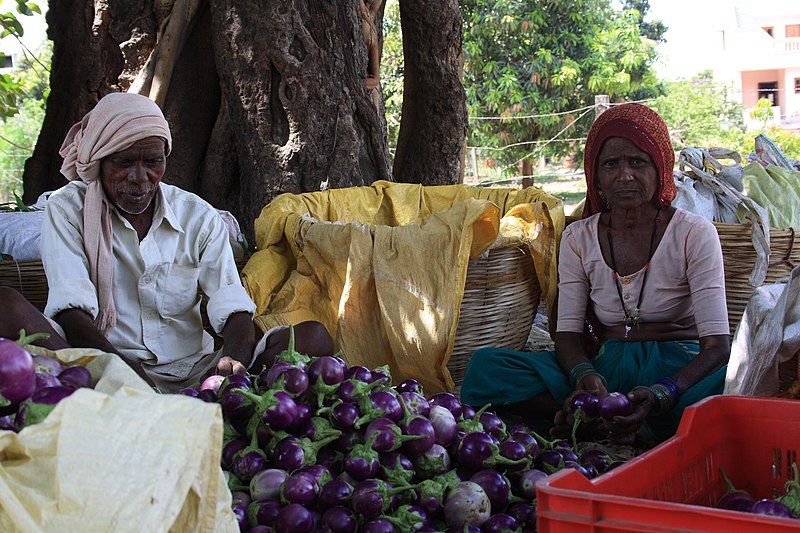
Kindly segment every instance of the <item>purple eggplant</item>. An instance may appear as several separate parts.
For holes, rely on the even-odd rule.
[[[491,514],[491,503],[484,490],[476,483],[470,481],[460,482],[460,483],[448,493],[444,507],[444,512],[447,525],[451,527],[463,526],[469,524],[480,527],[488,520]]]
[[[247,531],[249,528],[248,520],[247,507],[242,501],[233,501],[231,508],[236,519],[240,531]]]
[[[517,521],[518,526],[525,530],[534,529],[536,518],[535,510],[531,505],[523,503],[515,503],[509,507],[507,513]]]
[[[320,491],[318,498],[318,505],[322,510],[332,506],[340,504],[349,500],[353,492],[353,485],[342,479],[338,478],[330,481],[325,484]]]
[[[417,380],[411,379],[407,379],[402,382],[395,387],[395,390],[399,393],[414,393],[421,394],[423,389],[421,384]]]
[[[288,363],[280,362],[276,362],[274,365],[264,372],[261,373],[257,379],[257,384],[261,391],[271,389],[282,375],[287,371],[297,367],[294,366]]]
[[[345,367],[341,362],[330,356],[323,356],[313,360],[309,366],[307,371],[309,383],[312,389],[317,393],[318,401],[318,405],[322,405],[324,397],[328,396],[334,393],[344,379],[344,373]]]
[[[583,466],[591,466],[600,474],[604,473],[607,471],[610,460],[606,453],[597,449],[589,449],[580,454],[579,461]]]
[[[384,366],[371,370],[370,383],[380,382],[387,386],[390,385],[392,380],[390,372],[389,367],[384,365]]]
[[[522,444],[514,440],[509,439],[504,441],[498,446],[498,451],[501,456],[517,463],[507,466],[508,471],[512,472],[522,470],[527,467],[530,461],[528,452]]]
[[[476,409],[471,406],[464,404],[462,404],[462,419],[474,419],[477,414],[477,413]]]
[[[751,512],[754,514],[770,516],[786,518],[793,518],[793,514],[787,506],[777,501],[768,499],[761,499],[763,500],[756,501],[752,507]]]
[[[563,456],[557,450],[543,450],[536,457],[534,464],[536,468],[550,474],[562,468],[563,468],[564,460]]]
[[[285,391],[293,397],[296,398],[305,393],[309,387],[309,379],[307,373],[301,369],[297,368],[290,368],[283,372],[280,376],[273,388],[277,388]]]
[[[276,530],[282,533],[308,533],[313,530],[315,521],[312,513],[301,504],[293,503],[285,506],[279,511],[276,523]]]
[[[314,480],[319,490],[332,479],[331,472],[325,466],[318,464],[313,465],[308,465],[299,470],[299,472],[311,475]]]
[[[278,442],[275,447],[273,461],[273,466],[291,472],[297,470],[307,465],[316,464],[317,452],[338,438],[335,436],[331,436],[324,439],[314,442],[306,438],[287,437]]]
[[[334,426],[339,429],[352,429],[355,425],[356,421],[361,417],[361,412],[357,405],[353,403],[347,403],[339,401],[331,409],[331,420]]]
[[[372,520],[365,523],[361,531],[364,533],[395,533],[396,530],[392,524],[388,521],[384,519],[375,519],[377,520]]]
[[[253,402],[242,393],[242,389],[233,387],[220,387],[220,391],[218,395],[220,405],[224,418],[231,421],[240,420],[249,420],[255,412],[255,406]]]
[[[232,462],[232,466],[231,470],[236,477],[244,483],[249,483],[253,477],[259,472],[267,469],[267,456],[258,446],[257,432],[253,432],[250,445],[249,445],[235,454]]]
[[[320,450],[317,456],[317,464],[326,467],[333,477],[337,476],[343,472],[344,464],[344,455],[330,446]]]
[[[403,454],[396,452],[391,452],[380,457],[380,468],[383,479],[394,485],[402,485],[409,484],[415,473],[413,463]]]
[[[460,465],[467,468],[475,471],[487,468],[492,468],[499,465],[516,465],[523,464],[527,461],[526,459],[514,460],[507,459],[499,454],[499,448],[493,442],[488,434],[480,432],[474,432],[466,435],[461,442],[458,448],[458,460]]]
[[[529,456],[535,456],[539,449],[539,445],[535,438],[530,433],[518,431],[513,431],[510,435],[509,439],[522,444]]]
[[[722,468],[720,468],[722,478],[727,488],[727,492],[717,503],[717,508],[750,513],[755,501],[747,492],[736,489]]]
[[[581,410],[589,417],[594,418],[600,416],[599,405],[599,401],[598,397],[585,391],[580,391],[575,393],[570,400],[569,407],[572,413]]]
[[[453,415],[456,420],[461,418],[463,410],[461,403],[455,395],[451,393],[440,393],[431,397],[429,400],[431,407],[436,406],[441,406],[449,410]]]
[[[250,525],[254,527],[258,525],[272,527],[276,525],[279,513],[283,505],[277,499],[271,499],[263,501],[250,503],[247,508],[248,521]]]
[[[485,411],[480,415],[479,419],[484,429],[482,430],[498,439],[502,439],[506,437],[507,433],[506,426],[502,419],[493,412]]]
[[[35,384],[36,382],[35,391],[46,387],[53,387],[62,386],[61,381],[54,375],[48,373],[36,371],[35,376]]]
[[[443,446],[449,446],[455,436],[457,429],[457,423],[451,411],[441,406],[431,406],[429,418],[434,429],[435,435],[436,443]]]
[[[380,465],[379,460],[379,454],[373,448],[374,440],[376,433],[363,444],[356,444],[345,457],[344,468],[345,472],[356,481],[362,481],[376,476],[379,470]]]
[[[331,424],[327,419],[319,417],[312,417],[300,430],[302,436],[306,437],[312,441],[318,441],[333,436],[337,438],[341,435],[341,431],[333,428]]]
[[[16,416],[15,425],[20,430],[25,427],[42,422],[58,403],[73,393],[75,389],[68,387],[61,386],[59,387],[48,387],[40,389],[34,392],[30,398],[20,406]]]
[[[336,449],[342,452],[347,453],[351,451],[356,444],[363,444],[361,437],[361,433],[355,430],[343,430],[341,436],[332,444]]]
[[[263,421],[275,430],[286,430],[291,428],[295,422],[297,415],[297,405],[292,397],[285,392],[279,391],[267,390],[260,396],[243,389],[239,389],[239,393],[253,402],[256,411],[260,416]]]
[[[190,387],[186,387],[177,392],[179,393],[178,394],[196,398],[199,396],[199,392],[197,389]]]
[[[14,406],[30,397],[36,389],[35,367],[31,355],[20,345],[9,339],[0,338],[0,407]]]
[[[537,469],[530,469],[523,472],[520,476],[517,484],[518,486],[518,492],[521,497],[527,500],[534,500],[536,496],[535,486],[538,481],[547,477],[546,473]]]
[[[379,418],[369,423],[365,432],[365,438],[371,443],[372,449],[379,453],[384,453],[394,451],[400,448],[400,446],[409,441],[420,440],[424,438],[424,435],[404,435],[401,429],[392,421],[387,418]]]
[[[402,392],[400,395],[401,400],[403,401],[410,412],[415,415],[426,417],[428,417],[430,413],[430,405],[426,399],[421,394],[413,392]]]
[[[351,511],[341,506],[335,506],[326,510],[322,516],[322,524],[326,529],[332,533],[354,533],[357,529],[357,522]]]
[[[514,517],[504,513],[497,513],[490,517],[483,525],[481,530],[485,533],[504,533],[518,531],[520,530],[517,521]]]
[[[446,449],[440,445],[434,444],[432,447],[423,453],[413,457],[412,461],[419,477],[423,479],[428,479],[446,473],[450,468],[450,457]]]
[[[0,431],[11,431],[18,432],[14,422],[15,415],[11,414],[12,415],[7,415],[0,417]]]
[[[294,423],[291,428],[291,430],[306,430],[308,422],[312,419],[314,411],[312,408],[307,405],[296,400],[296,413]]]
[[[403,422],[402,430],[405,432],[404,438],[406,439],[402,446],[402,450],[408,455],[415,456],[423,453],[430,449],[435,443],[435,432],[429,420],[423,417],[410,415],[410,418]]]
[[[249,487],[252,500],[257,502],[275,499],[279,497],[282,484],[287,480],[288,474],[283,470],[270,468],[259,472],[254,475],[250,481]]]
[[[217,395],[215,391],[211,389],[204,389],[198,392],[197,398],[207,403],[216,403],[217,399]]]
[[[486,469],[478,472],[469,479],[480,486],[485,492],[491,503],[491,508],[493,512],[499,512],[505,510],[508,505],[511,492],[509,481],[501,474],[495,470],[490,469]]]
[[[345,370],[344,378],[347,380],[353,379],[365,383],[372,383],[372,375],[371,371],[367,368],[359,365],[355,365],[350,367]]]
[[[568,461],[578,462],[578,457],[572,449],[562,448],[555,448],[555,452],[556,451],[561,454],[562,457],[565,462]]]
[[[280,487],[280,497],[282,504],[298,503],[308,507],[313,506],[317,499],[318,487],[316,481],[312,475],[304,472],[296,472],[289,476]]]
[[[567,460],[563,463],[565,468],[572,468],[576,470],[581,474],[588,479],[590,479],[593,477],[589,471],[583,466],[579,463],[575,461],[571,460]]]
[[[237,439],[233,439],[223,446],[221,457],[221,461],[224,468],[228,470],[232,468],[234,457],[242,450],[247,447],[247,444]]]
[[[63,370],[63,366],[57,359],[42,355],[33,355],[32,358],[36,372],[40,372],[56,376]]]
[[[619,416],[624,417],[629,415],[632,411],[633,407],[626,395],[618,392],[613,392],[600,399],[598,408],[600,416],[607,420],[613,420],[614,417]]]
[[[338,399],[344,402],[357,404],[373,390],[383,385],[382,382],[375,382],[369,383],[352,378],[344,380],[340,383],[336,392]]]
[[[417,486],[406,486],[393,488],[390,484],[376,479],[371,479],[357,483],[352,496],[352,509],[368,520],[373,519],[391,510],[394,506],[396,502],[395,494],[415,489]]]
[[[388,418],[394,422],[400,421],[403,415],[402,407],[394,392],[386,390],[373,391],[359,402],[359,406],[363,415],[356,423],[355,427],[359,428],[364,424],[383,417]]]
[[[201,391],[206,390],[212,390],[216,394],[225,378],[225,376],[215,374],[207,377],[202,383],[200,389]]]

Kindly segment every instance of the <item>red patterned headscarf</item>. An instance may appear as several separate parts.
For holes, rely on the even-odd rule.
[[[584,157],[584,168],[587,186],[587,199],[584,207],[583,218],[607,209],[600,200],[596,185],[597,159],[606,140],[612,137],[621,137],[629,140],[650,156],[658,173],[660,184],[656,194],[656,203],[662,207],[669,206],[677,194],[673,176],[673,169],[675,158],[667,126],[661,117],[652,109],[636,103],[627,103],[612,107],[599,116],[591,128],[587,138]]]

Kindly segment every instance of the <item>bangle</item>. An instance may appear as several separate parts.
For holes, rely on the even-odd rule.
[[[657,384],[663,385],[674,398],[676,403],[680,396],[678,383],[676,379],[670,376],[658,380]]]
[[[571,370],[569,374],[569,381],[574,390],[579,382],[587,375],[592,374],[596,374],[596,370],[591,363],[586,362],[584,363],[580,363],[574,366]]]
[[[650,391],[654,396],[656,400],[656,407],[654,410],[654,414],[662,414],[667,412],[672,409],[677,402],[677,398],[673,395],[665,385],[658,383],[649,387]]]

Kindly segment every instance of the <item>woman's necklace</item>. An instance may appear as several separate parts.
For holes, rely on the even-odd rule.
[[[626,317],[625,326],[625,338],[627,339],[629,333],[634,326],[638,328],[640,321],[640,311],[642,303],[644,290],[647,280],[650,267],[650,262],[654,253],[654,246],[656,233],[660,216],[660,209],[658,209],[654,221],[650,242],[647,262],[644,267],[645,271],[636,306],[633,310],[629,312],[625,305],[615,259],[612,235],[611,230],[608,230],[607,235],[613,271],[612,277],[613,277],[623,311]]]

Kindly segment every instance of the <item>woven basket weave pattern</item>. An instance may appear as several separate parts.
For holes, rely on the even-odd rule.
[[[512,247],[491,250],[486,254],[469,262],[463,298],[460,309],[460,316],[452,353],[447,366],[457,388],[463,379],[470,358],[475,350],[485,347],[496,347],[521,350],[528,339],[540,298],[541,291],[534,270],[533,262],[527,249]]]

